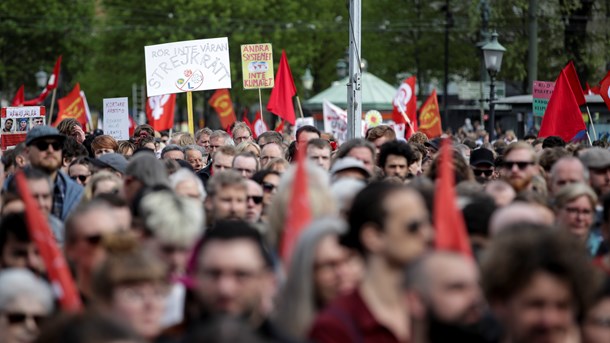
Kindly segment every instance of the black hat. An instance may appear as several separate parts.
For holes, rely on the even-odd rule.
[[[472,166],[476,166],[484,164],[486,164],[493,167],[495,165],[494,160],[494,155],[492,151],[484,148],[480,148],[472,151],[470,157],[470,165]]]

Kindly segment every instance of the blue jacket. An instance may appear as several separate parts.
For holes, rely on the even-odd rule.
[[[64,222],[68,216],[73,209],[80,203],[84,191],[83,187],[74,181],[68,176],[60,170],[57,175],[57,178],[61,178],[66,186],[64,201],[62,212],[60,219]]]

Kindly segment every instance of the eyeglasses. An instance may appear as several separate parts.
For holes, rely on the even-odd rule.
[[[270,183],[264,182],[262,185],[264,191],[269,193],[274,191],[277,187],[276,185]]]
[[[87,174],[89,175],[75,175],[69,177],[76,182],[77,179],[84,183],[87,179],[87,178],[91,176],[91,174]]]
[[[14,325],[20,324],[24,323],[27,319],[30,319],[34,321],[38,327],[42,327],[41,326],[44,322],[46,318],[46,316],[38,315],[32,315],[24,313],[18,313],[14,312],[12,313],[5,313],[4,315],[9,323],[9,324]]]
[[[473,172],[475,176],[480,176],[484,175],[488,177],[492,175],[493,174],[493,170],[489,169],[473,169]]]
[[[61,149],[63,145],[62,143],[56,140],[52,141],[48,141],[40,140],[39,141],[35,141],[33,144],[37,149],[41,151],[46,151],[50,145],[51,146],[53,147],[53,150],[57,151]]]
[[[261,196],[248,196],[247,199],[248,201],[252,200],[257,205],[262,203],[263,199],[263,197]]]
[[[519,170],[524,170],[529,166],[534,164],[533,162],[523,161],[504,161],[502,164],[503,168],[508,169],[514,169],[512,168],[516,165],[517,166]]]

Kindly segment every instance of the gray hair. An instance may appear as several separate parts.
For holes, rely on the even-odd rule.
[[[198,145],[188,145],[182,149],[185,154],[185,158],[188,151],[199,151],[202,155],[202,157],[204,157],[208,155],[208,152],[202,147]]]
[[[314,283],[314,269],[316,249],[322,239],[330,235],[339,236],[347,230],[347,224],[339,219],[329,217],[325,217],[314,221],[303,231],[296,243],[291,259],[291,263],[285,284],[283,286],[278,298],[278,307],[275,315],[279,325],[287,331],[292,333],[297,337],[304,337],[320,309],[316,297],[316,291]]]
[[[173,144],[167,144],[162,150],[161,154],[161,158],[163,158],[166,153],[172,151],[179,151],[185,154],[185,149],[181,146]]]
[[[182,246],[189,247],[196,241],[203,231],[203,224],[205,220],[204,210],[202,204],[193,199],[178,196],[172,192],[168,191],[161,191],[148,194],[142,200],[140,206],[140,212],[144,221],[145,227],[152,232],[154,236],[162,242],[176,244]]]
[[[15,268],[0,270],[0,311],[5,310],[7,306],[19,296],[25,296],[30,299],[35,299],[45,308],[48,313],[52,313],[54,306],[54,297],[50,285],[46,282],[27,269]]]
[[[200,201],[204,201],[207,195],[206,191],[200,178],[196,176],[193,172],[185,168],[181,168],[177,171],[169,176],[170,185],[173,190],[181,183],[185,181],[189,181],[190,180],[196,183],[200,196]]]
[[[233,140],[229,134],[223,130],[214,130],[210,136],[210,140],[217,138],[223,138],[224,140],[224,144],[222,145],[235,146],[235,144]]]

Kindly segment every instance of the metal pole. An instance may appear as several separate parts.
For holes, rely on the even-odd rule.
[[[450,126],[448,114],[448,94],[449,72],[449,31],[451,23],[450,2],[449,0],[445,0],[445,5],[446,19],[445,26],[444,49],[444,72],[443,95],[443,100],[442,107],[443,105],[442,123],[444,123],[445,128],[449,128]]]
[[[349,64],[348,99],[347,103],[348,117],[348,139],[362,137],[362,115],[361,92],[361,67],[360,63],[361,59],[361,0],[350,0],[349,33]]]
[[[495,85],[495,76],[491,76],[490,81],[490,87],[489,114],[490,116],[489,121],[490,131],[489,129],[490,143],[492,143],[495,139]]]
[[[528,19],[529,24],[528,31],[529,31],[528,36],[528,83],[526,88],[528,93],[531,94],[533,85],[533,82],[537,80],[538,48],[538,25],[537,18],[538,4],[538,0],[529,0]]]

